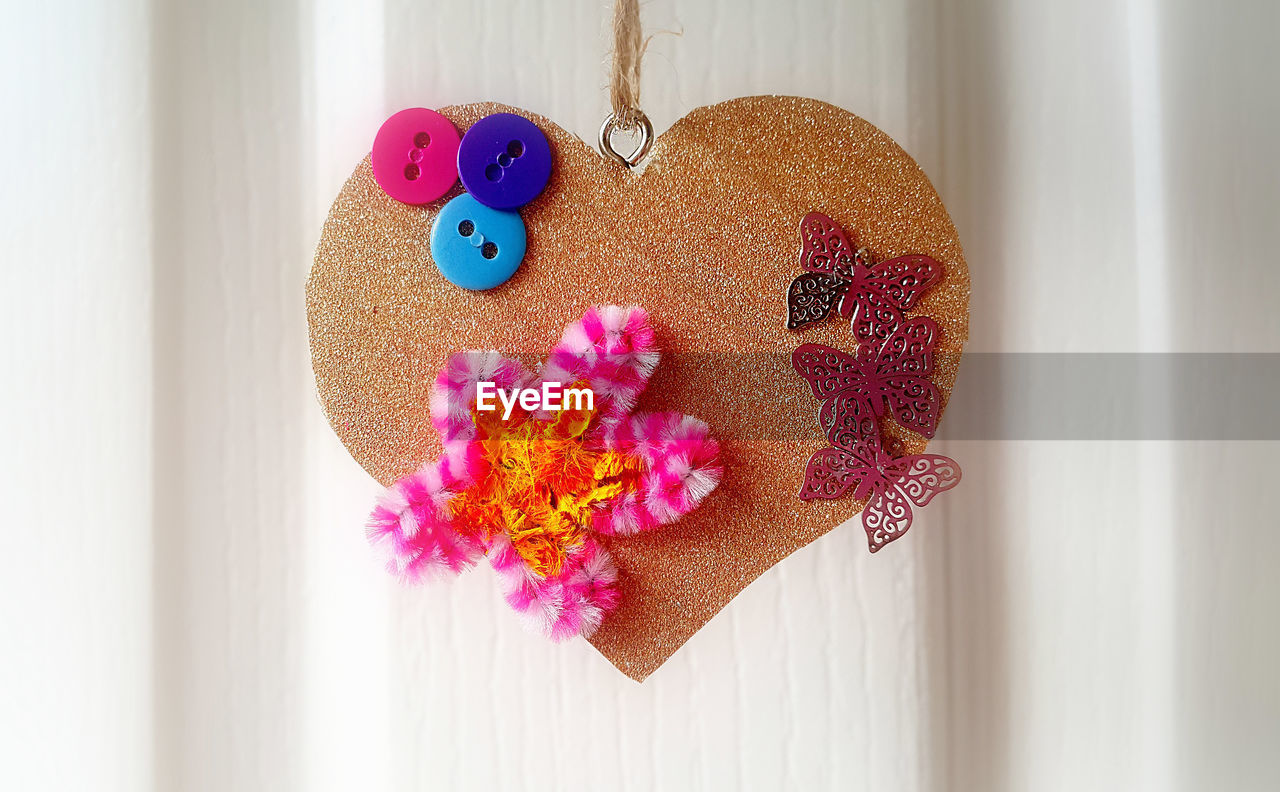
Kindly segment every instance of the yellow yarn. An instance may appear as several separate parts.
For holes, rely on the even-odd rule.
[[[563,410],[548,420],[535,420],[524,414],[514,414],[506,422],[495,412],[473,413],[483,465],[474,485],[458,495],[450,504],[459,523],[484,536],[505,533],[529,567],[544,577],[558,573],[568,550],[583,543],[598,504],[639,487],[640,462],[634,457],[585,445],[583,437],[594,415],[592,410]]]

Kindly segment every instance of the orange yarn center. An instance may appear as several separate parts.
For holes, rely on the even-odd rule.
[[[483,465],[474,483],[449,503],[459,526],[481,536],[505,533],[530,568],[544,577],[558,573],[569,550],[583,543],[597,506],[622,493],[639,489],[640,460],[628,455],[586,446],[584,437],[595,411],[564,409],[549,420],[536,420],[517,410],[504,422],[499,411],[473,412]]]

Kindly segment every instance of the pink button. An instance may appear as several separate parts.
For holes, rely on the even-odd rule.
[[[376,135],[372,150],[371,161],[375,180],[390,197],[403,203],[419,205],[431,202],[443,196],[458,179],[457,159],[460,137],[456,129],[448,119],[435,111],[423,108],[409,108],[396,113],[385,121]]]

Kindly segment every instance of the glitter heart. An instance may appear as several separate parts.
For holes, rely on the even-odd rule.
[[[513,112],[532,119],[550,140],[557,165],[544,193],[521,210],[529,234],[525,261],[510,281],[489,292],[464,292],[443,279],[430,257],[429,240],[433,217],[460,189],[419,208],[395,202],[379,190],[366,157],[338,195],[325,226],[307,289],[312,355],[322,405],[335,431],[360,464],[386,485],[441,453],[428,406],[434,375],[456,350],[495,349],[532,367],[559,337],[565,325],[593,304],[641,305],[648,311],[665,356],[640,405],[643,410],[695,413],[710,425],[721,445],[724,479],[699,509],[672,526],[635,537],[605,537],[603,543],[619,567],[621,603],[590,641],[625,674],[639,680],[651,673],[744,587],[786,556],[854,516],[863,502],[798,499],[808,458],[825,444],[807,387],[791,370],[791,355],[803,342],[855,350],[848,323],[824,322],[788,331],[785,296],[797,272],[795,231],[798,220],[814,210],[829,215],[881,260],[908,254],[927,254],[943,265],[945,276],[909,313],[935,319],[941,330],[932,380],[946,403],[967,332],[969,277],[954,227],[927,177],[902,149],[868,122],[831,105],[800,97],[749,97],[695,110],[657,138],[642,173],[627,171],[545,119],[514,108],[481,103],[442,109],[461,131],[492,112]],[[884,430],[904,455],[923,452],[925,439],[889,422]]]

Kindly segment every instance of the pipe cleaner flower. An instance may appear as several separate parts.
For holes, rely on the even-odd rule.
[[[721,476],[718,445],[705,422],[681,413],[632,413],[660,357],[644,310],[609,306],[592,309],[567,328],[538,377],[496,352],[466,352],[453,355],[437,378],[431,402],[432,423],[441,436],[445,453],[386,489],[369,519],[369,540],[388,555],[388,570],[411,582],[464,570],[485,554],[497,572],[508,604],[556,641],[592,633],[618,601],[616,568],[594,534],[627,536],[672,522],[695,508],[717,485]],[[561,388],[590,389],[591,403],[568,399],[557,409],[477,409],[479,383],[491,383],[506,395],[552,382]]]

